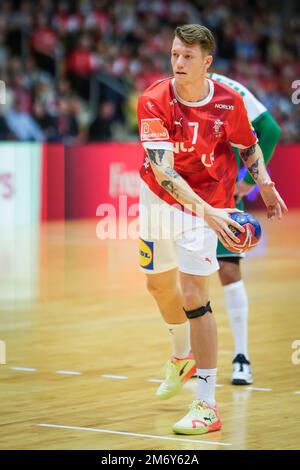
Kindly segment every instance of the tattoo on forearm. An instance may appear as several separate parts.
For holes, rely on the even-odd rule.
[[[171,182],[173,181],[165,180],[163,181],[162,181],[161,185],[164,189],[170,193],[176,198],[180,197],[179,196],[178,192],[174,186],[175,185]]]
[[[165,154],[165,150],[159,149],[151,150],[153,149],[147,149],[147,152],[151,161],[155,164],[158,165],[160,165],[162,161]]]
[[[255,153],[256,149],[256,144],[255,144],[250,147],[245,149],[240,150],[240,156],[243,160],[245,162]]]
[[[258,178],[259,171],[258,167],[259,163],[259,158],[257,158],[257,159],[248,169],[248,170],[252,176],[255,180]]]
[[[166,167],[164,171],[164,173],[173,178],[178,178],[180,176],[174,169],[170,167]]]

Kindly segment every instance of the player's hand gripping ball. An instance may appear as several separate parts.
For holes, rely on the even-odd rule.
[[[245,228],[245,232],[241,232],[232,226],[229,227],[240,240],[240,243],[234,246],[225,247],[230,251],[238,253],[242,253],[247,251],[251,249],[257,245],[261,237],[261,227],[257,219],[251,214],[247,212],[235,212],[230,214],[230,217],[241,225]]]

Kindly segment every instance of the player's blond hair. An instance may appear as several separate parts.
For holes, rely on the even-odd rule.
[[[209,29],[202,25],[196,24],[184,24],[186,25],[178,26],[174,32],[176,38],[177,36],[180,40],[188,45],[199,44],[202,50],[209,54],[211,54],[214,50],[216,45],[214,37],[212,33]]]

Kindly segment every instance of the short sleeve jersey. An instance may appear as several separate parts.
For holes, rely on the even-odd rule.
[[[226,85],[238,92],[242,97],[251,122],[252,123],[259,117],[263,114],[267,112],[266,108],[253,94],[250,90],[240,83],[225,76],[216,73],[212,73],[208,75],[214,80],[218,82]]]
[[[209,88],[208,96],[200,102],[189,102],[180,98],[176,92],[175,79],[171,77],[156,82],[152,85],[140,96],[138,104],[138,118],[140,139],[144,149],[163,149],[172,151],[174,155],[174,168],[200,197],[214,207],[234,207],[233,197],[237,168],[233,152],[227,152],[228,144],[241,148],[248,148],[258,141],[250,122],[241,95],[227,86],[208,78]],[[145,151],[144,161],[140,171],[141,177],[153,192],[166,202],[170,204],[178,203],[157,181],[152,170],[148,156]]]

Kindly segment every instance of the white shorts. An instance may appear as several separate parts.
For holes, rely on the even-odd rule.
[[[147,274],[155,274],[164,272],[178,267],[180,272],[196,275],[206,276],[215,272],[220,268],[216,257],[217,237],[214,231],[206,224],[202,218],[194,216],[166,203],[153,193],[142,180],[140,191],[140,269]]]

